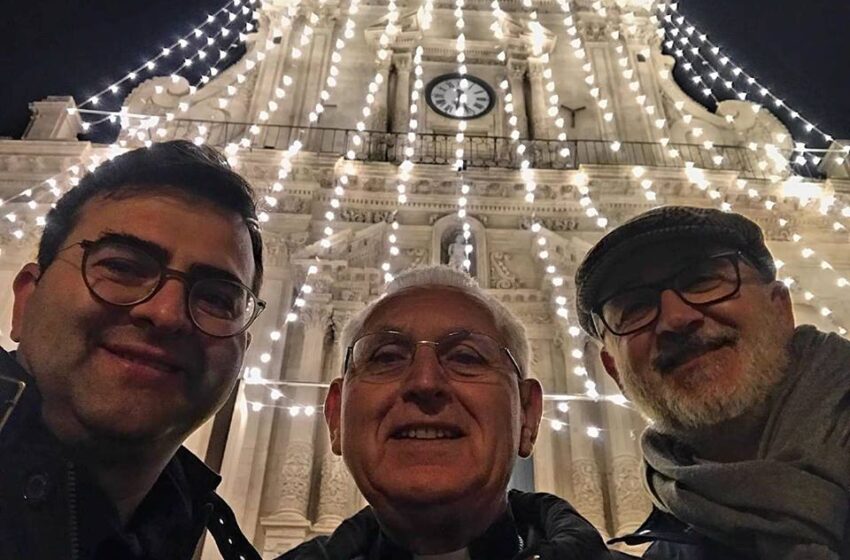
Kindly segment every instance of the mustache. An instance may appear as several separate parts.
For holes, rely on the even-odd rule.
[[[652,361],[653,367],[658,371],[665,374],[691,359],[702,354],[722,347],[737,344],[739,337],[738,333],[731,329],[711,336],[702,336],[694,334],[674,333],[669,333],[659,341],[660,350],[658,354]]]

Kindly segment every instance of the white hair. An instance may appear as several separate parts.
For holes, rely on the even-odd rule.
[[[477,302],[492,314],[495,328],[503,335],[505,345],[510,351],[520,368],[521,377],[528,378],[529,358],[529,345],[525,329],[519,318],[503,304],[483,290],[474,279],[464,272],[445,265],[431,265],[410,269],[400,274],[385,287],[384,293],[353,316],[344,327],[341,336],[341,347],[343,354],[343,359],[348,348],[362,332],[366,322],[379,304],[387,297],[412,288],[445,287],[456,289]]]

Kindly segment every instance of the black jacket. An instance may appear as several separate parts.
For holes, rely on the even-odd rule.
[[[55,438],[45,428],[40,419],[41,399],[34,380],[16,361],[13,356],[0,349],[0,560],[161,560],[191,559],[206,526],[210,530],[224,558],[228,560],[259,560],[259,556],[241,532],[229,507],[214,491],[221,479],[187,449],[181,448],[169,463],[126,527],[121,527],[116,509],[82,467],[74,462]]]
[[[470,544],[469,551],[472,560],[603,560],[629,558],[625,555],[607,550],[598,532],[565,501],[551,494],[510,491],[509,496],[509,511],[499,519],[480,537]],[[277,560],[409,560],[413,555],[391,541],[381,530],[371,508],[367,507],[345,521],[328,537],[317,537],[280,556]]]
[[[610,540],[609,544],[623,542],[629,545],[641,545],[647,543],[652,543],[643,555],[644,559],[658,560],[753,560],[757,558],[753,553],[741,550],[734,550],[700,533],[692,527],[669,514],[654,508],[647,520],[632,534]]]

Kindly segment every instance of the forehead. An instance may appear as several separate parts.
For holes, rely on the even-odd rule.
[[[498,338],[499,334],[493,315],[483,304],[473,297],[458,289],[441,286],[425,286],[406,289],[389,296],[380,302],[366,320],[364,324],[363,332],[387,329],[399,330],[417,337],[436,337],[454,330],[468,330],[485,333]]]
[[[254,273],[253,255],[250,237],[240,214],[221,208],[210,201],[169,193],[151,193],[112,198],[98,197],[87,202],[79,211],[75,227],[69,233],[65,245],[85,239],[94,240],[107,233],[125,234],[135,236],[160,246],[169,254],[169,267],[181,269],[200,264],[216,267],[232,273],[249,286]]]
[[[681,239],[655,244],[638,249],[611,267],[601,286],[598,299],[602,299],[624,288],[655,282],[667,278],[692,262],[722,252],[734,249],[727,245],[691,239]]]

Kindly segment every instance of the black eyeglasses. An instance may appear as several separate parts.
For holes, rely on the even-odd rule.
[[[363,335],[347,348],[344,365],[344,373],[365,381],[379,383],[396,381],[402,378],[409,368],[420,345],[431,346],[435,350],[439,363],[452,379],[464,382],[491,382],[500,375],[515,373],[521,381],[522,377],[519,365],[509,349],[489,335],[467,331],[452,332],[435,341],[421,340],[417,341],[402,332],[388,330]]]
[[[178,278],[188,290],[186,298],[188,315],[199,330],[212,337],[224,338],[237,335],[245,331],[259,315],[266,306],[265,302],[257,298],[248,287],[236,281],[220,278],[194,278],[183,272],[165,267],[159,259],[142,249],[119,241],[105,239],[96,241],[85,240],[69,246],[62,250],[78,245],[83,249],[81,272],[86,286],[94,297],[108,304],[125,307],[135,306],[151,299],[162,287],[168,278]]]
[[[732,298],[739,292],[741,285],[739,262],[743,255],[738,251],[717,254],[695,262],[669,277],[656,283],[630,288],[603,300],[591,314],[597,331],[601,335],[605,329],[618,336],[625,336],[638,331],[654,322],[660,314],[661,293],[670,288],[685,302],[692,305],[704,305],[717,303]]]

